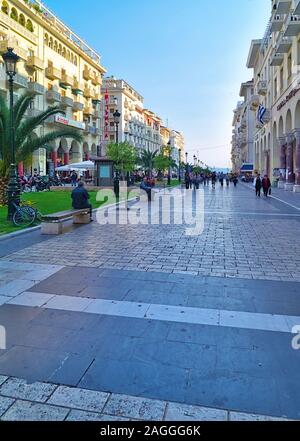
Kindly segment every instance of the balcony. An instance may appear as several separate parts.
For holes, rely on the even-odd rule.
[[[61,71],[58,69],[52,66],[48,67],[47,67],[45,71],[45,76],[49,79],[53,81],[54,80],[61,80]]]
[[[96,119],[101,119],[101,112],[99,110],[95,109],[94,108],[94,113],[93,118]]]
[[[93,136],[99,136],[100,134],[100,133],[99,129],[93,126],[87,125],[86,127],[86,131]]]
[[[89,99],[94,97],[95,96],[91,88],[89,87],[85,87],[84,90],[83,94],[85,98]]]
[[[29,108],[26,113],[26,116],[29,117],[36,117],[42,114],[43,112],[43,111],[36,109],[31,109]]]
[[[299,15],[300,15],[300,0],[295,0],[294,14]]]
[[[84,104],[80,102],[76,101],[73,101],[73,111],[75,112],[79,111],[83,111],[84,107]]]
[[[61,101],[61,94],[59,92],[52,90],[48,90],[46,94],[46,99],[48,102],[55,103],[60,103]]]
[[[252,111],[256,111],[258,108],[260,104],[260,97],[257,95],[253,95],[250,100],[250,110]]]
[[[94,108],[90,106],[85,106],[87,107],[84,107],[83,111],[84,115],[91,116],[95,115],[94,114]]]
[[[257,91],[259,95],[266,95],[267,91],[267,81],[262,81],[262,80],[258,82]]]
[[[28,85],[28,89],[32,92],[37,95],[44,95],[46,90],[45,87],[40,84],[36,82],[29,82]]]
[[[31,56],[27,58],[27,62],[26,63],[27,67],[36,70],[34,69],[38,69],[43,70],[44,69],[44,65],[43,60],[42,60],[36,56]]]
[[[287,14],[290,10],[292,2],[291,0],[277,0],[277,2],[275,2],[274,8],[278,14]]]
[[[94,78],[94,75],[92,73],[90,69],[84,69],[83,74],[83,78],[88,81],[91,80],[95,79]]]
[[[74,79],[73,86],[72,90],[73,94],[77,95],[82,94],[85,88],[85,86],[81,83],[79,83],[77,79]]]
[[[277,32],[281,31],[282,28],[285,21],[285,17],[284,15],[280,15],[276,13],[276,14],[273,15],[271,21],[271,32]]]
[[[95,94],[93,98],[93,104],[94,104],[96,105],[101,103],[101,98],[102,98],[101,94]]]
[[[271,110],[269,109],[268,108],[262,118],[263,125],[264,124],[266,124],[270,122],[271,118]]]
[[[284,33],[284,36],[291,36],[289,37],[297,36],[300,32],[300,15],[290,14],[288,18]]]
[[[60,85],[63,87],[73,87],[74,83],[74,81],[73,77],[66,74],[62,74],[61,76]]]
[[[14,85],[16,89],[27,88],[28,88],[28,78],[20,74],[16,74],[14,78]]]
[[[28,54],[27,50],[19,46],[18,42],[15,38],[11,37],[7,37],[7,38],[1,41],[0,42],[0,54],[2,55],[6,52],[7,52],[8,47],[12,47],[13,48],[15,53],[23,60],[27,60]]]
[[[292,46],[292,37],[286,37],[282,36],[277,46],[276,51],[277,54],[281,54],[288,53]]]
[[[96,86],[101,86],[102,84],[102,77],[99,75],[95,75],[97,76],[93,76],[92,79],[92,84]]]
[[[271,58],[270,66],[281,66],[284,60],[284,55],[279,53],[274,52]]]
[[[73,108],[73,99],[69,97],[65,96],[62,96],[61,100],[61,104],[63,108],[67,108],[68,107]]]

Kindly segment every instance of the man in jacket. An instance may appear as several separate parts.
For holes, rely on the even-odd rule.
[[[78,187],[73,190],[71,195],[72,199],[72,205],[74,209],[82,209],[86,208],[89,209],[90,213],[90,218],[92,222],[92,206],[89,202],[90,195],[84,187],[84,183],[83,182],[79,182]]]

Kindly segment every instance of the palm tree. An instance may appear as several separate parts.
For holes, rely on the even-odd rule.
[[[139,161],[138,160],[139,163],[143,168],[146,174],[150,177],[151,177],[153,169],[155,168],[155,160],[159,152],[159,150],[152,152],[148,149],[148,150],[143,149],[140,154]]]
[[[54,131],[42,136],[33,138],[32,133],[44,122],[51,116],[65,113],[57,106],[51,107],[34,117],[26,117],[26,113],[35,95],[31,92],[27,92],[18,99],[14,106],[15,145],[16,163],[23,162],[29,159],[32,154],[39,148],[47,148],[47,144],[59,138],[64,137],[72,138],[80,142],[82,141],[82,136],[76,129],[64,128]],[[12,153],[10,147],[10,113],[7,100],[0,95],[0,206],[7,203],[6,191],[10,166],[12,162]]]

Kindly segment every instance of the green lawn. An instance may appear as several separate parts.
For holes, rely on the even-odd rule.
[[[71,209],[71,202],[70,191],[52,191],[50,192],[22,194],[22,201],[26,202],[39,210],[43,215],[54,213]],[[11,223],[6,220],[7,212],[7,207],[0,207],[0,236],[6,234],[20,230],[21,229],[16,227]],[[113,195],[105,196],[101,196],[101,201],[96,201],[97,191],[89,191],[90,196],[90,200],[94,208],[97,208],[103,205],[110,204],[115,202]],[[129,197],[133,197],[131,193]]]

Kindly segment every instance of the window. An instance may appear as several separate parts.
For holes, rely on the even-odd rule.
[[[14,8],[12,8],[10,16],[13,20],[18,21],[18,14],[16,9]]]
[[[284,71],[283,66],[280,71],[280,91],[282,91],[284,86]]]
[[[274,83],[274,98],[278,97],[277,96],[277,78],[275,78]]]
[[[34,32],[34,28],[32,23],[31,20],[28,19],[26,23],[26,29],[30,31],[30,32]]]
[[[25,26],[26,22],[25,18],[23,14],[20,14],[19,21],[19,23],[23,26]]]
[[[7,2],[8,1],[3,1],[2,4],[2,9],[1,7],[2,12],[8,15],[9,13],[9,6]]]

